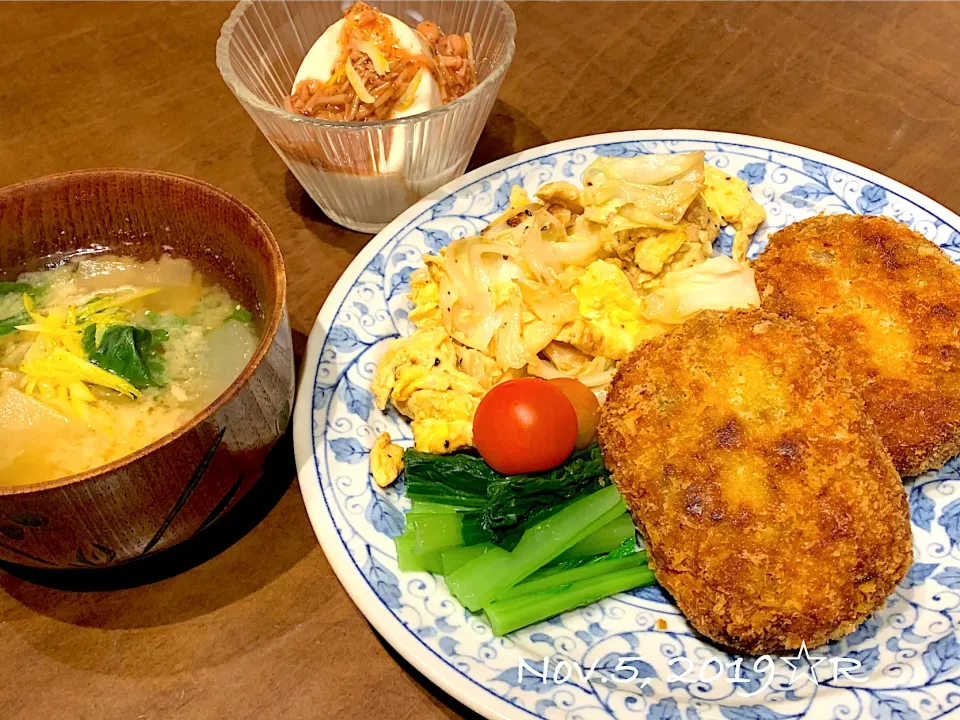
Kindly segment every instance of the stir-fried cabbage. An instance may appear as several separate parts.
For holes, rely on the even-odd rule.
[[[552,325],[561,326],[576,319],[579,315],[578,304],[576,297],[560,288],[524,278],[518,278],[515,282],[519,286],[523,302],[541,320]]]
[[[696,152],[682,155],[644,155],[633,158],[598,158],[584,173],[584,214],[587,219],[612,227],[617,231],[640,227],[671,229],[680,222],[693,200],[704,190],[704,152]]]
[[[740,235],[748,236],[763,218],[746,185],[718,171],[705,174],[704,153],[596,159],[585,171],[583,191],[567,181],[541,186],[534,199],[519,185],[511,190],[508,207],[480,235],[457,239],[437,255],[425,257],[427,267],[411,276],[411,318],[419,334],[396,342],[413,344],[426,333],[439,332],[452,349],[435,368],[428,363],[417,372],[430,372],[431,405],[394,400],[401,412],[412,416],[416,441],[432,448],[460,447],[471,442],[469,426],[470,409],[490,387],[513,377],[576,378],[602,398],[620,360],[641,343],[667,332],[699,311],[759,306],[752,269],[728,257],[710,257],[721,224],[733,225]],[[439,400],[451,393],[455,384],[461,392],[455,422],[447,422],[452,411],[440,410]]]
[[[489,242],[481,236],[454,240],[447,249],[444,258],[440,286],[441,310],[444,328],[455,340],[484,353],[489,352],[491,342],[501,326],[501,306],[508,302],[513,286],[512,279],[523,274],[510,257],[517,255],[517,248],[505,243]]]
[[[584,366],[596,358],[602,359],[587,374],[606,379],[609,362],[621,358],[640,341],[663,332],[700,308],[749,306],[748,289],[756,294],[749,271],[717,259],[699,266],[708,253],[713,234],[700,235],[710,218],[704,203],[704,156],[703,152],[672,155],[646,155],[633,158],[599,158],[585,171],[583,193],[567,182],[544,185],[534,202],[521,187],[513,187],[508,208],[479,236],[455,239],[439,258],[429,259],[440,278],[438,295],[443,328],[457,342],[493,362],[500,372],[524,370],[533,374],[584,375]],[[597,282],[600,267],[609,270],[619,282]],[[479,359],[468,358],[476,376],[489,371]],[[580,353],[587,361],[570,363],[570,352]],[[610,248],[616,248],[619,258],[603,260]],[[624,241],[611,245],[608,239],[621,235]],[[418,306],[411,318],[428,313]],[[416,290],[418,301],[425,296],[419,283]],[[696,211],[685,217],[696,199]],[[556,348],[569,348],[567,356]]]
[[[562,326],[577,317],[577,300],[568,292],[563,292],[559,277],[567,267],[586,265],[596,257],[600,239],[568,242],[563,226],[540,204],[531,204],[515,210],[502,220],[502,227],[494,227],[485,235],[455,240],[446,250],[441,266],[443,274],[440,284],[441,311],[444,328],[458,342],[495,358],[502,369],[522,368],[554,338]],[[536,318],[525,321],[523,315],[526,307]]]
[[[596,258],[601,243],[599,235],[582,239],[568,240],[562,228],[556,220],[552,220],[539,227],[531,228],[524,240],[520,256],[535,276],[542,281],[549,282],[567,266],[586,266]],[[552,218],[548,213],[542,213]]]
[[[644,315],[649,319],[676,325],[705,310],[718,310],[755,308],[760,306],[760,299],[755,282],[753,269],[726,256],[715,256],[696,266],[666,275],[660,287],[645,297]]]
[[[616,370],[612,362],[605,358],[601,357],[594,358],[588,363],[576,371],[563,371],[559,369],[551,362],[537,357],[529,363],[527,369],[530,375],[545,379],[570,378],[577,379],[588,387],[594,388],[608,385],[612,380]]]

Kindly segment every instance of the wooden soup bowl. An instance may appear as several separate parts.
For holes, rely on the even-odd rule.
[[[109,169],[56,174],[0,189],[0,280],[14,279],[21,271],[39,269],[53,259],[81,251],[110,251],[148,261],[166,252],[190,259],[201,272],[220,283],[253,312],[260,342],[245,370],[221,396],[187,424],[133,454],[90,471],[49,482],[11,487],[0,485],[0,560],[43,568],[100,567],[128,562],[170,547],[196,534],[236,503],[261,475],[266,455],[284,432],[291,414],[294,392],[293,352],[285,299],[286,280],[281,252],[269,228],[253,211],[226,193],[206,183],[169,173]]]

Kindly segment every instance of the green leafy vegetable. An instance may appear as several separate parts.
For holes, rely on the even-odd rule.
[[[83,350],[90,362],[126,380],[139,390],[152,386],[161,387],[165,361],[160,352],[162,345],[168,338],[168,333],[163,330],[152,330],[130,325],[111,325],[104,330],[98,344],[96,325],[86,327],[82,339]]]
[[[510,588],[555,558],[563,552],[625,512],[626,507],[614,486],[607,486],[577,500],[525,531],[515,548],[510,552],[498,547],[467,563],[447,577],[447,584],[453,594],[464,606],[473,611],[484,607]]]
[[[635,529],[630,513],[625,513],[566,551],[559,559],[564,560],[568,559],[593,556],[611,552],[628,542],[632,550],[635,543]]]
[[[448,514],[471,509],[463,506],[448,504],[435,503],[417,500],[412,500],[409,514],[422,514],[433,513]]]
[[[425,552],[429,550],[459,546],[470,546],[495,540],[494,534],[482,527],[480,523],[481,512],[457,507],[415,501],[406,516],[408,534],[415,538],[415,548],[417,552]],[[496,539],[498,544],[508,550],[514,547],[522,534],[522,529]]]
[[[499,636],[578,607],[590,604],[610,595],[655,583],[654,572],[645,564],[638,564],[627,568],[601,574],[560,585],[556,585],[535,593],[521,595],[494,602],[483,609],[495,635]]]
[[[480,544],[451,548],[441,553],[442,575],[448,575],[466,563],[484,554],[496,546],[491,543],[482,543]]]
[[[603,561],[609,559],[626,557],[641,553],[646,562],[646,551],[637,549],[635,540],[631,538],[605,554],[590,556],[569,556],[569,551],[562,554],[532,575],[528,579],[547,574],[557,572]]]
[[[252,322],[252,314],[247,310],[241,306],[237,305],[227,320],[236,320],[243,323],[248,324]]]
[[[488,502],[484,508],[484,526],[495,532],[499,529],[514,527],[521,523],[523,518],[542,509],[558,505],[590,493],[610,480],[604,465],[599,445],[594,444],[575,453],[562,466],[543,473],[511,476],[499,476],[489,484],[487,490]]]
[[[0,282],[0,297],[15,295],[16,297],[4,298],[2,305],[4,313],[17,313],[8,317],[0,318],[0,337],[11,334],[16,331],[16,326],[30,324],[31,318],[24,306],[22,298],[24,294],[35,296],[46,290],[46,286],[32,285],[27,283],[7,282]]]
[[[181,328],[189,324],[189,318],[170,312],[159,313],[149,310],[145,310],[144,315],[146,319],[154,328],[166,326],[176,328]]]
[[[609,475],[604,466],[599,446],[595,444],[573,454],[562,466],[546,472],[509,476],[495,472],[479,456],[469,453],[456,453],[448,455],[432,455],[409,449],[405,452],[404,463],[408,497],[416,501],[457,505],[478,508],[474,519],[465,518],[465,532],[475,527],[490,535],[500,544],[514,531],[529,527],[545,517],[554,513],[565,504],[594,491],[609,481]],[[475,543],[482,540],[476,535]]]
[[[571,583],[630,568],[646,566],[647,554],[641,551],[632,553],[624,557],[613,557],[605,556],[589,563],[585,563],[572,568],[567,568],[551,572],[545,571],[539,571],[503,593],[495,602],[501,601],[549,590],[558,590]]]
[[[33,294],[35,286],[26,283],[12,282],[0,282],[0,295],[3,295],[13,293],[22,294],[24,293]]]
[[[470,507],[481,507],[485,504],[487,485],[497,474],[476,455],[461,453],[438,455],[420,452],[410,448],[404,452],[404,470],[407,486],[407,496],[413,500]]]
[[[424,553],[463,545],[461,517],[458,513],[445,514],[435,513],[415,514],[410,512],[406,517],[407,527],[412,529],[415,540],[413,548],[416,553]]]
[[[34,298],[42,295],[49,289],[47,285],[16,282],[0,282],[0,296],[8,294],[15,293],[20,295],[27,294]]]
[[[24,325],[31,322],[30,316],[25,312],[9,318],[0,319],[0,337],[13,333],[18,325]]]
[[[403,536],[395,538],[400,569],[428,571],[444,575],[450,592],[470,611],[483,610],[497,636],[617,593],[654,582],[645,551],[636,549],[634,524],[615,487],[611,486],[597,444],[573,454],[564,465],[547,472],[513,476],[499,475],[470,451],[441,456],[406,450],[405,457],[407,492],[412,504]]]
[[[441,561],[441,552],[436,550],[423,553],[416,552],[414,546],[414,539],[412,535],[405,534],[395,538],[395,544],[397,552],[398,566],[401,571],[408,572],[430,572],[440,574],[443,568]]]

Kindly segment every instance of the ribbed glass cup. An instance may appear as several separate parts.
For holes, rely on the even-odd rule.
[[[223,25],[217,46],[217,64],[224,80],[309,195],[334,222],[362,232],[377,232],[420,198],[463,173],[491,109],[499,87],[514,54],[515,22],[512,10],[501,0],[436,0],[406,1],[376,0],[370,4],[414,27],[422,20],[435,20],[445,33],[471,33],[478,79],[478,87],[457,100],[412,117],[376,122],[334,122],[305,117],[285,110],[281,105],[290,92],[300,63],[317,38],[340,17],[351,2],[291,2],[284,0],[242,0]]]

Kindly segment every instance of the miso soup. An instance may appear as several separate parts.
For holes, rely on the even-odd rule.
[[[23,274],[15,281],[0,284],[0,485],[18,485],[46,481],[89,470],[134,452],[182,426],[212,402],[239,376],[259,343],[251,313],[219,285],[202,275],[189,260],[164,255],[159,260],[143,262],[120,256],[77,257],[44,271]]]

